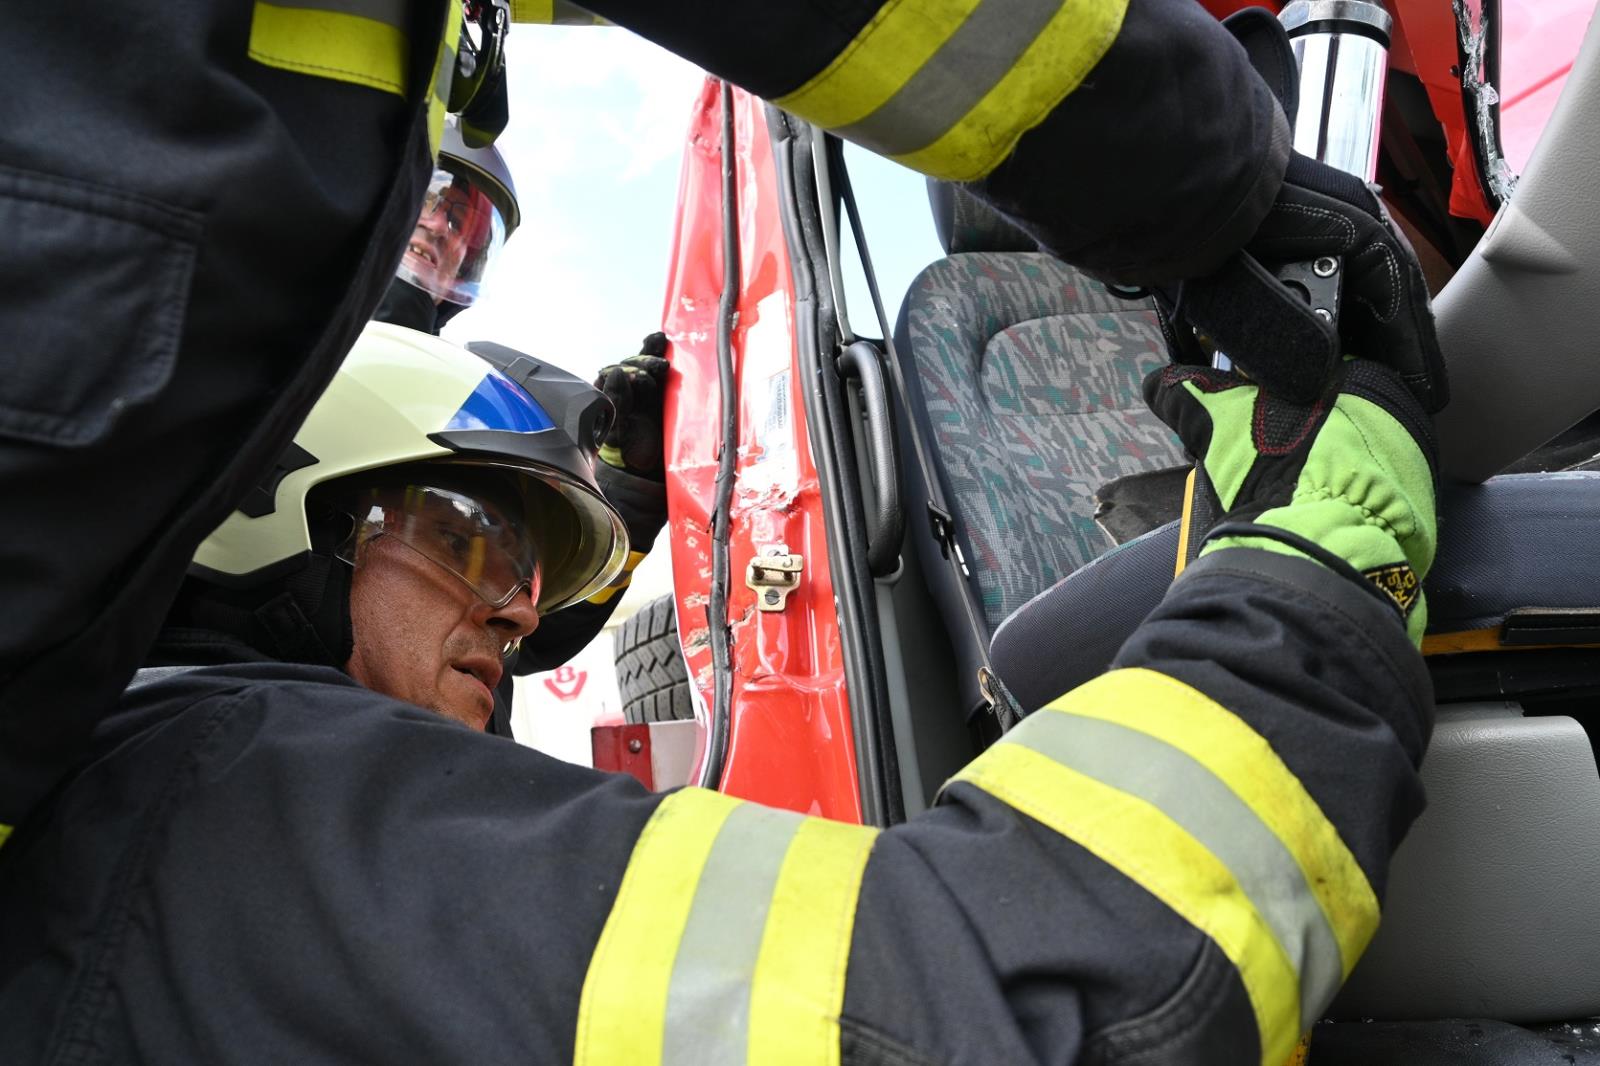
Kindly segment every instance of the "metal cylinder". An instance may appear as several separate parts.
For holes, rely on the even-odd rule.
[[[1300,68],[1299,106],[1294,121],[1294,146],[1297,151],[1368,181],[1375,177],[1379,135],[1392,18],[1379,4],[1361,0],[1293,0],[1279,13]]]

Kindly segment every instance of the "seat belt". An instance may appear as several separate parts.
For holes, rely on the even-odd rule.
[[[1020,710],[993,670],[989,654],[989,634],[971,579],[971,572],[958,541],[954,516],[946,501],[917,418],[912,414],[900,363],[881,296],[842,151],[842,143],[829,136],[829,154],[835,174],[834,185],[844,204],[859,258],[883,338],[892,386],[904,417],[927,496],[926,509],[931,531],[959,589],[967,631],[980,659],[976,681],[983,704],[981,709],[993,714],[1002,734],[1020,721]]]

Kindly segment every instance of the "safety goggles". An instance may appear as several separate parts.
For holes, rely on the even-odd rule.
[[[504,608],[525,588],[535,604],[540,596],[541,575],[539,549],[528,529],[496,508],[464,493],[425,485],[410,485],[363,490],[355,504],[353,532],[334,554],[354,566],[363,547],[380,537],[389,537],[457,578],[493,608]]]
[[[471,233],[476,221],[494,210],[493,206],[484,194],[475,190],[462,179],[452,179],[445,183],[436,179],[425,192],[420,213],[421,217],[442,213],[446,224],[452,234]]]

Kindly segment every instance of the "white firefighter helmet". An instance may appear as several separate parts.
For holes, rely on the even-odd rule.
[[[189,569],[192,577],[226,587],[243,588],[278,577],[314,550],[307,498],[343,485],[368,486],[392,478],[396,469],[435,471],[447,488],[450,470],[479,477],[493,471],[517,487],[527,513],[516,517],[538,545],[541,578],[536,607],[544,615],[585,599],[609,583],[621,569],[629,551],[624,521],[599,490],[594,478],[595,446],[610,418],[610,404],[586,382],[543,362],[499,346],[482,345],[481,354],[412,330],[376,322],[367,327],[274,470],[200,546]]]

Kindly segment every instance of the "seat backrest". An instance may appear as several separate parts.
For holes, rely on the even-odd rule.
[[[932,196],[949,256],[928,266],[915,281],[903,305],[895,338],[912,410],[928,443],[991,632],[1010,612],[1112,546],[1094,521],[1095,491],[1116,477],[1182,462],[1176,438],[1144,407],[1141,378],[1167,359],[1160,327],[1151,305],[1113,297],[1102,285],[1052,257],[1035,252],[970,250],[1031,246],[1024,235],[957,190],[935,185]],[[928,572],[943,569],[943,562],[925,561]]]

